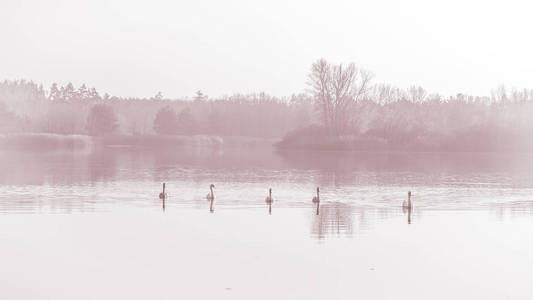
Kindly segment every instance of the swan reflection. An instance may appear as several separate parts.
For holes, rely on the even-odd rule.
[[[352,235],[353,231],[353,216],[354,214],[353,207],[347,204],[338,202],[334,202],[332,203],[325,203],[321,205],[319,214],[319,207],[317,204],[317,209],[312,226],[312,234],[320,239],[332,234],[341,235]]]
[[[405,215],[407,212],[408,218],[408,224],[411,224],[411,217],[412,211],[412,207],[410,207],[402,206],[402,210]]]

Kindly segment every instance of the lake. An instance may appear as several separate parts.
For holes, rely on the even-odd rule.
[[[73,152],[0,151],[0,266],[0,299],[9,299],[396,299],[531,299],[533,270],[533,154],[465,153],[390,153],[277,151],[268,147],[224,148],[220,149],[192,148],[149,150],[116,147]],[[408,192],[412,192],[413,210],[401,209]],[[312,201],[317,186],[321,188],[319,209]],[[206,200],[210,184],[215,184],[213,202]],[[168,195],[164,201],[158,198],[164,181]],[[264,201],[271,187],[273,202],[270,208]]]

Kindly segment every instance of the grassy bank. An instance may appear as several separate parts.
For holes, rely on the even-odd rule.
[[[13,150],[45,151],[52,150],[78,150],[107,147],[124,147],[157,149],[162,148],[185,147],[212,148],[217,149],[222,147],[227,148],[270,148],[276,140],[270,139],[240,136],[231,136],[223,137],[219,136],[197,135],[190,136],[176,135],[111,135],[100,137],[95,137],[83,135],[67,135],[36,133],[24,133],[22,134],[16,134],[0,135],[0,149]]]
[[[278,149],[313,150],[354,151],[398,151],[421,152],[505,152],[509,151],[520,152],[533,152],[533,142],[526,133],[515,133],[494,131],[489,132],[472,128],[450,135],[438,134],[418,135],[407,132],[399,133],[388,138],[384,138],[370,133],[354,135],[329,135],[324,128],[317,126],[311,126],[296,130],[290,133],[275,145]]]
[[[0,149],[21,150],[27,150],[42,151],[63,149],[66,150],[77,150],[88,149],[92,147],[93,141],[91,137],[83,135],[65,135],[42,133],[21,133],[19,134],[12,134],[0,135]]]
[[[94,137],[95,145],[100,146],[129,147],[157,148],[168,147],[179,147],[183,146],[196,147],[220,147],[223,143],[223,139],[216,136],[192,136],[170,135],[111,135],[113,136]]]

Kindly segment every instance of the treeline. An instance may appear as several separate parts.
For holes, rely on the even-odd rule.
[[[70,83],[64,86],[53,85],[48,89],[29,81],[5,81],[0,84],[0,133],[41,133],[102,136],[111,135],[134,136],[163,135],[169,136],[198,135],[237,136],[280,139],[279,147],[312,149],[459,151],[533,150],[533,121],[533,89],[507,90],[501,85],[488,96],[477,96],[461,94],[446,97],[436,94],[430,94],[421,87],[402,89],[384,84],[372,84],[372,73],[359,68],[354,65],[334,65],[322,59],[313,64],[308,77],[309,88],[306,93],[280,98],[263,94],[235,95],[211,99],[199,91],[190,99],[166,99],[160,92],[150,98],[122,98],[99,93],[96,89],[85,86],[75,87]]]
[[[22,133],[20,132],[90,135],[97,136],[113,134],[126,135],[148,135],[155,134],[178,135],[200,135],[245,136],[272,138],[279,138],[294,128],[311,123],[313,112],[312,102],[302,101],[302,95],[282,99],[263,94],[235,95],[214,99],[210,99],[199,91],[192,99],[183,100],[177,99],[165,99],[160,92],[152,98],[122,98],[106,95],[102,96],[93,88],[88,88],[84,85],[76,89],[71,83],[60,87],[55,84],[48,90],[32,82],[22,81],[5,81],[0,84],[0,133]]]
[[[421,151],[476,151],[533,150],[533,101],[525,102],[512,101],[491,103],[474,101],[469,101],[461,97],[452,97],[443,102],[439,97],[422,102],[414,102],[404,99],[394,102],[382,104],[366,99],[355,104],[354,118],[346,130],[338,134],[332,134],[325,126],[315,125],[297,129],[290,133],[280,142],[279,146],[289,148],[332,150],[398,150]]]
[[[529,89],[507,91],[503,85],[492,91],[491,95],[483,97],[459,94],[447,98],[437,94],[428,94],[422,87],[411,87],[405,90],[382,84],[371,85],[372,74],[351,64],[347,65],[334,65],[322,59],[314,63],[309,74],[309,93],[313,101],[321,123],[308,127],[299,129],[290,133],[280,142],[278,146],[289,148],[320,149],[396,150],[437,151],[489,151],[512,150],[533,150],[533,123],[531,119],[533,112],[533,90]]]

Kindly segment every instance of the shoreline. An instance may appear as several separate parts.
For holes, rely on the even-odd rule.
[[[238,136],[196,135],[114,135],[100,136],[78,135],[67,135],[43,133],[17,133],[0,135],[0,150],[23,150],[36,151],[59,150],[89,150],[95,148],[144,148],[148,149],[161,148],[189,147],[208,148],[218,149],[222,148],[243,147],[249,148],[258,147],[273,147],[276,139],[269,138]]]
[[[269,149],[278,153],[521,153],[526,154],[533,153],[533,147],[513,145],[490,147],[427,147],[404,144],[408,146],[391,145],[387,143],[371,144],[357,144],[358,139],[352,139],[342,145],[322,142],[317,138],[310,144],[304,143],[292,144],[284,142],[281,138],[273,138],[242,136],[194,135],[158,135],[154,134],[146,135],[110,135],[101,137],[75,134],[70,135],[43,133],[17,133],[0,135],[0,150],[46,151],[63,150],[89,150],[97,148],[114,148],[145,149],[180,148],[186,147],[219,149],[226,148],[246,148]]]

